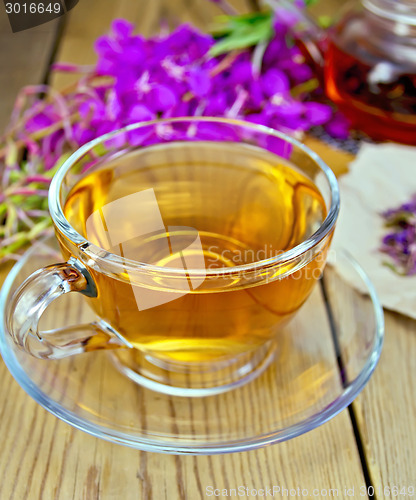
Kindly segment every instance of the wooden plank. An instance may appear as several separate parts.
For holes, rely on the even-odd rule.
[[[415,379],[416,367],[416,321],[397,314],[386,312],[385,317],[386,326],[385,341],[380,361],[371,381],[360,396],[352,403],[361,437],[369,474],[377,498],[385,498],[392,496],[391,487],[396,486],[416,489],[416,470],[414,465],[416,461],[416,383]],[[308,145],[318,152],[337,174],[345,172],[351,156],[345,153],[335,153],[316,139],[312,139]],[[336,17],[338,4],[330,0],[322,0],[312,10],[317,16],[324,12]],[[408,489],[404,497],[409,493]]]
[[[24,495],[35,498],[49,498],[141,498],[146,499],[173,498],[205,498],[207,485],[222,488],[244,485],[257,488],[279,485],[288,488],[343,488],[345,484],[357,487],[364,483],[360,462],[348,414],[344,412],[325,426],[295,440],[258,451],[213,457],[173,457],[139,452],[104,442],[73,429],[49,415],[23,394],[4,369],[1,385],[10,388],[2,419],[10,428],[0,463],[0,469],[8,479],[3,485],[2,498],[8,498],[14,490],[17,497]],[[212,17],[204,12],[215,7],[205,1],[193,2],[137,2],[133,4],[129,1],[95,0],[79,4],[72,12],[59,53],[59,59],[83,64],[95,61],[92,49],[93,40],[107,29],[113,17],[124,17],[138,24],[138,31],[147,34],[156,30],[160,19],[166,16],[173,23],[176,19],[195,20],[199,27]],[[17,408],[19,416],[19,430],[12,426]],[[58,86],[69,83],[58,77],[53,83]],[[274,406],[269,403],[267,411],[271,412]],[[30,434],[30,447],[26,445]],[[252,415],[242,414],[241,419]]]
[[[12,379],[2,363],[0,367],[0,402],[2,410],[1,420],[3,429],[8,429],[0,460],[0,476],[4,475],[2,498],[73,498],[156,498],[205,498],[205,487],[211,485],[218,487],[235,487],[241,484],[258,488],[275,484],[291,488],[301,487],[320,488],[355,486],[356,490],[364,483],[354,438],[347,412],[343,412],[325,426],[295,440],[258,451],[216,457],[172,457],[140,452],[101,441],[74,429],[53,417],[28,398]],[[204,14],[204,9],[214,9],[208,2],[163,2],[159,0],[145,3],[122,0],[117,3],[111,0],[91,0],[79,4],[72,12],[59,55],[59,60],[90,64],[96,59],[91,48],[93,39],[107,30],[113,17],[125,17],[138,23],[139,31],[147,34],[155,31],[163,13],[170,12],[172,22],[176,19],[195,19],[200,26],[211,16]],[[53,84],[60,86],[69,82],[56,78]],[[328,151],[325,159],[331,165],[332,152]],[[344,166],[342,158],[339,162],[341,170]]]
[[[0,87],[1,91],[0,106],[0,132],[7,125],[18,91],[25,85],[40,83],[44,77],[50,57],[60,20],[58,19],[35,28],[13,34],[3,5],[0,9],[0,44],[1,48],[0,55]]]
[[[408,496],[411,485],[416,490],[416,372],[416,321],[397,314],[387,313],[385,317],[386,323],[386,337],[379,365],[376,370],[372,381],[354,403],[354,408],[361,433],[371,478],[378,498],[386,498],[390,495],[387,489],[399,486],[399,490],[405,491]]]
[[[326,490],[336,490],[341,498],[345,486],[359,488],[364,484],[359,458],[347,412],[343,412],[328,424],[294,440],[256,451],[221,456],[179,457],[140,452],[102,441],[72,428],[49,414],[25,395],[2,365],[0,372],[1,425],[9,430],[3,437],[0,459],[0,498],[53,498],[65,500],[69,498],[190,499],[206,498],[209,488],[237,488],[241,486],[258,489],[276,486],[289,489]],[[166,428],[193,428],[203,419],[212,433],[227,426],[243,433],[246,425],[252,426],[259,432],[266,423],[293,412],[302,412],[306,402],[312,405],[315,397],[338,391],[340,381],[334,378],[329,385],[327,377],[336,367],[328,324],[318,319],[325,313],[322,297],[318,287],[305,307],[303,323],[299,317],[280,339],[280,362],[251,385],[217,398],[203,401],[171,398],[172,419],[166,418]],[[33,360],[31,374],[46,393],[54,393],[58,401],[63,393],[76,396],[76,408],[92,418],[98,409],[106,407],[121,418],[125,407],[134,408],[137,403],[137,419],[145,419],[148,430],[160,422],[160,414],[167,414],[166,398],[161,399],[156,393],[140,389],[134,384],[122,379],[109,362],[105,353],[95,353],[57,362],[43,362],[46,371],[38,371],[39,361]],[[75,295],[62,298],[49,313],[44,322],[44,328],[56,327],[69,321],[87,321],[90,313],[80,306],[83,297]],[[253,393],[262,404],[253,408]],[[294,397],[301,390],[306,398]],[[97,394],[105,394],[96,404]],[[119,391],[121,380],[123,384],[123,394]],[[319,323],[319,337],[315,332]],[[272,386],[272,379],[280,381]]]
[[[407,496],[410,492],[409,487],[416,488],[416,471],[414,465],[416,461],[416,384],[414,376],[416,372],[416,321],[391,312],[385,314],[386,326],[385,342],[380,360],[372,379],[361,395],[353,403],[353,412],[356,419],[365,456],[369,477],[378,498],[386,498],[394,495],[388,488],[398,487],[402,495]],[[349,291],[345,292],[348,288],[342,280],[333,275],[328,288],[330,297],[342,297],[342,300],[329,300],[336,317],[342,318],[342,325],[335,324],[341,347],[340,352],[346,381],[354,379],[371,343],[371,332],[373,325],[370,319],[370,314],[358,316],[357,302],[369,301],[358,292],[353,296]],[[355,331],[349,327],[348,317],[354,317],[358,320],[353,323],[362,326]],[[360,361],[360,353],[364,354]]]

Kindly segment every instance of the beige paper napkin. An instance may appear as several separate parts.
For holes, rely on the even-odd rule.
[[[336,264],[336,251],[344,247],[359,262],[374,284],[381,302],[385,308],[402,313],[416,319],[416,277],[400,277],[382,263],[390,258],[378,251],[382,236],[386,233],[380,213],[387,209],[396,207],[409,200],[412,194],[416,193],[416,148],[391,144],[375,145],[363,144],[356,159],[350,166],[350,171],[339,179],[341,202],[340,214],[335,233],[332,249],[333,258],[338,271],[346,281],[356,286],[353,279],[346,271]]]

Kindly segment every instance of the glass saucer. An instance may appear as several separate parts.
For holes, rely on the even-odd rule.
[[[61,260],[54,238],[32,247],[14,267],[4,283],[0,296],[0,347],[3,358],[13,376],[25,391],[47,410],[75,427],[98,437],[146,451],[171,453],[208,454],[245,451],[287,440],[309,431],[326,422],[350,404],[368,381],[379,359],[384,334],[383,313],[372,285],[358,264],[346,254],[338,252],[336,256],[337,266],[343,266],[367,292],[362,294],[341,280],[331,265],[327,266],[322,280],[292,322],[279,335],[277,356],[260,376],[243,386],[229,392],[203,398],[176,397],[154,392],[139,385],[118,371],[108,351],[96,351],[56,361],[40,360],[21,351],[13,342],[6,329],[4,318],[4,309],[13,292],[32,271]],[[58,299],[42,319],[41,328],[54,328],[91,320],[94,316],[80,294],[70,294]]]

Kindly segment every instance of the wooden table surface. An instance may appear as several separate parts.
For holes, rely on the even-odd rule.
[[[322,427],[291,441],[255,451],[217,456],[172,456],[141,452],[99,440],[63,423],[35,403],[15,382],[2,361],[0,365],[0,419],[1,431],[0,462],[0,499],[133,499],[198,499],[207,497],[206,487],[229,488],[245,485],[258,489],[275,485],[321,491],[317,497],[322,499],[331,487],[339,490],[338,498],[346,498],[345,488],[354,488],[354,496],[359,497],[363,487],[374,486],[377,498],[389,498],[384,488],[416,486],[416,323],[399,315],[386,312],[386,339],[379,366],[366,388],[350,407]],[[24,85],[48,80],[58,87],[68,83],[68,78],[51,76],[47,70],[53,60],[87,63],[94,63],[93,40],[108,30],[112,18],[123,17],[136,23],[138,31],[146,35],[157,31],[161,18],[173,25],[186,20],[205,29],[217,8],[205,0],[82,0],[65,18],[25,32],[12,34],[3,10],[0,15],[0,90],[0,127],[5,125],[18,89]],[[338,174],[344,173],[351,158],[348,154],[332,150],[315,140],[308,139],[309,143]],[[0,284],[4,279],[11,266],[2,266],[0,270]],[[328,0],[329,7],[336,8],[336,0]],[[235,0],[241,8],[244,2]]]

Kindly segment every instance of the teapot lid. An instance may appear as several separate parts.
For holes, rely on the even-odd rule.
[[[366,9],[381,17],[404,24],[416,26],[416,4],[415,0],[361,0]]]

